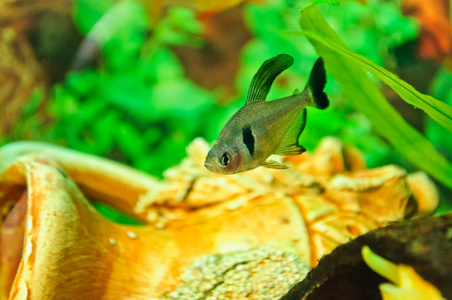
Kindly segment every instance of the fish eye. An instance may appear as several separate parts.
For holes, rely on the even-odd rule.
[[[228,152],[224,152],[221,157],[220,160],[220,164],[225,167],[229,165],[230,161],[229,155]]]

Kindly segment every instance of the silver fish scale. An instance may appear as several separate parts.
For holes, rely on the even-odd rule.
[[[297,282],[303,279],[309,271],[309,267],[297,255],[269,246],[261,246],[261,247],[246,251],[241,251],[224,254],[212,255],[206,255],[193,261],[181,277],[182,282],[174,291],[164,296],[163,300],[217,300],[248,299],[271,300],[280,298]]]

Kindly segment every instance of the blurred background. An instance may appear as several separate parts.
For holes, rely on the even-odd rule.
[[[243,105],[251,79],[264,60],[282,52],[294,56],[295,64],[277,78],[270,92],[269,100],[290,95],[295,88],[303,89],[312,66],[318,56],[308,40],[298,34],[300,10],[308,0],[227,0],[223,1],[205,0],[182,1],[172,0],[113,1],[109,0],[1,0],[0,5],[0,103],[2,114],[0,121],[0,144],[21,140],[37,140],[59,145],[119,161],[161,178],[163,170],[178,163],[185,155],[185,147],[196,137],[200,136],[211,142],[215,140],[227,120]],[[330,25],[352,50],[391,71],[423,93],[452,105],[452,73],[450,5],[448,0],[366,0],[343,0],[339,6],[319,5],[321,12]],[[325,111],[309,110],[307,128],[299,141],[311,151],[323,136],[334,135],[363,151],[369,168],[390,164],[399,164],[411,172],[418,169],[375,131],[372,123],[348,101],[339,84],[330,75],[326,89],[332,106]],[[373,78],[388,100],[407,121],[427,138],[444,157],[452,161],[452,133],[434,122],[422,111],[404,102],[392,89]],[[443,200],[442,212],[450,210],[452,198],[450,190],[437,181]]]

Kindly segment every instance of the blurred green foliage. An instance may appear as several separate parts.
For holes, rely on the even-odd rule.
[[[270,1],[257,5],[246,5],[245,10],[245,18],[254,37],[243,49],[242,54],[241,70],[237,77],[237,84],[241,94],[245,95],[251,77],[263,61],[273,55],[280,53],[287,53],[293,56],[296,64],[279,76],[286,79],[281,82],[288,82],[282,86],[277,80],[270,92],[269,98],[280,97],[292,93],[294,87],[298,87],[306,81],[313,63],[318,55],[308,40],[298,35],[299,29],[299,8],[304,6],[308,1],[290,1]],[[400,5],[393,1],[369,0],[366,5],[355,1],[343,1],[340,6],[323,5],[319,7],[328,22],[339,35],[350,47],[355,52],[370,59],[376,63],[391,69],[395,67],[395,47],[414,39],[418,33],[418,27],[415,21],[402,15]],[[338,136],[345,141],[355,145],[363,151],[369,166],[377,166],[387,163],[405,163],[401,157],[391,149],[389,145],[375,134],[373,126],[361,113],[352,107],[339,84],[333,77],[329,76],[326,90],[331,99],[332,108],[325,111],[319,111],[315,109],[308,109],[308,124],[301,138],[302,144],[309,149],[313,149],[321,138],[326,135]]]
[[[93,205],[101,214],[105,216],[110,220],[117,223],[121,224],[138,226],[143,224],[143,223],[130,217],[115,209],[105,204],[93,201]]]
[[[389,104],[382,93],[364,72],[366,70],[371,72],[397,92],[402,99],[416,107],[420,108],[439,124],[450,130],[452,126],[452,108],[443,102],[418,92],[411,86],[390,72],[365,58],[350,51],[328,24],[316,7],[310,6],[302,11],[300,22],[303,29],[302,35],[307,36],[318,52],[323,58],[329,70],[341,84],[351,104],[371,121],[378,133],[389,141],[396,150],[410,160],[414,164],[428,173],[450,188],[452,187],[452,165],[440,155],[426,138],[403,119],[399,113]]]
[[[428,118],[426,128],[426,135],[429,139],[435,146],[444,156],[450,160],[452,160],[452,133],[448,130],[432,120],[433,119]],[[439,99],[443,99],[446,104],[452,105],[452,75],[449,71],[444,68],[442,68],[438,73],[435,79],[432,84],[431,89],[431,93],[435,98]]]
[[[439,152],[450,161],[452,161],[452,133],[428,117],[426,124],[426,135]],[[445,103],[452,105],[452,74],[444,68],[439,71],[432,84],[431,89],[431,95],[438,99],[443,99]],[[440,215],[452,212],[452,201],[449,199],[452,194],[450,190],[441,189],[441,191],[445,196],[439,209],[435,214]]]
[[[244,104],[247,91],[252,77],[264,60],[279,53],[286,53],[294,56],[295,64],[278,78],[270,92],[269,100],[291,94],[295,88],[303,88],[313,63],[318,55],[308,40],[294,33],[299,31],[299,10],[307,4],[307,0],[270,0],[260,3],[244,3],[242,16],[253,38],[241,49],[239,70],[235,78],[236,96],[225,106],[219,104],[220,93],[200,87],[188,78],[172,47],[176,45],[198,48],[204,47],[202,35],[205,25],[197,19],[195,12],[187,8],[170,7],[161,21],[149,20],[149,14],[140,3],[129,0],[117,2],[103,0],[78,0],[74,2],[73,19],[79,31],[89,39],[96,40],[100,45],[102,56],[98,67],[68,74],[65,81],[53,86],[46,110],[52,120],[44,123],[36,114],[43,91],[36,91],[9,139],[37,139],[65,145],[73,149],[108,157],[124,162],[154,175],[161,176],[162,171],[180,161],[185,155],[185,148],[197,135],[213,142],[230,116]],[[327,22],[353,51],[390,70],[396,69],[395,48],[416,38],[419,30],[415,20],[402,16],[399,1],[369,0],[364,4],[351,0],[342,2],[340,6],[320,5],[320,9]],[[363,150],[368,165],[372,167],[388,163],[400,164],[409,169],[414,168],[384,140],[375,133],[374,125],[350,104],[342,88],[334,78],[330,77],[326,88],[331,100],[331,108],[324,111],[309,109],[307,126],[300,143],[312,150],[325,135],[335,135]],[[450,133],[429,120],[427,127],[427,136],[440,151],[450,157],[452,145],[441,137]],[[451,75],[443,70],[434,83],[433,91],[436,98],[451,102],[452,92],[443,86],[451,86]],[[382,84],[373,78],[377,85]]]
[[[68,74],[65,82],[54,86],[48,109],[49,113],[55,121],[49,129],[53,138],[67,144],[70,148],[99,155],[112,157],[132,165],[137,168],[159,176],[164,169],[179,162],[185,154],[185,147],[196,136],[206,136],[209,129],[204,123],[199,121],[216,109],[215,95],[197,86],[184,76],[184,69],[168,47],[200,40],[198,35],[203,26],[195,19],[194,11],[176,7],[169,10],[168,15],[156,28],[152,28],[153,35],[148,39],[150,29],[144,9],[140,4],[130,1],[123,1],[113,5],[106,3],[100,5],[98,1],[79,0],[75,2],[76,7],[74,17],[80,30],[102,44],[103,63],[101,67]],[[122,19],[121,24],[109,24],[110,20]]]

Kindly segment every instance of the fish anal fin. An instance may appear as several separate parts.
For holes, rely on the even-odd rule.
[[[306,150],[303,146],[299,145],[292,145],[279,149],[281,148],[278,148],[275,154],[279,155],[288,156],[293,156],[298,155],[306,151]]]
[[[277,162],[273,160],[266,160],[262,165],[263,167],[277,169],[285,169],[289,168],[287,166]]]
[[[298,140],[306,125],[307,113],[306,109],[303,110],[299,115],[294,123],[288,131],[277,149],[274,154],[280,155],[291,156],[300,154],[306,151],[304,147],[298,144]]]

